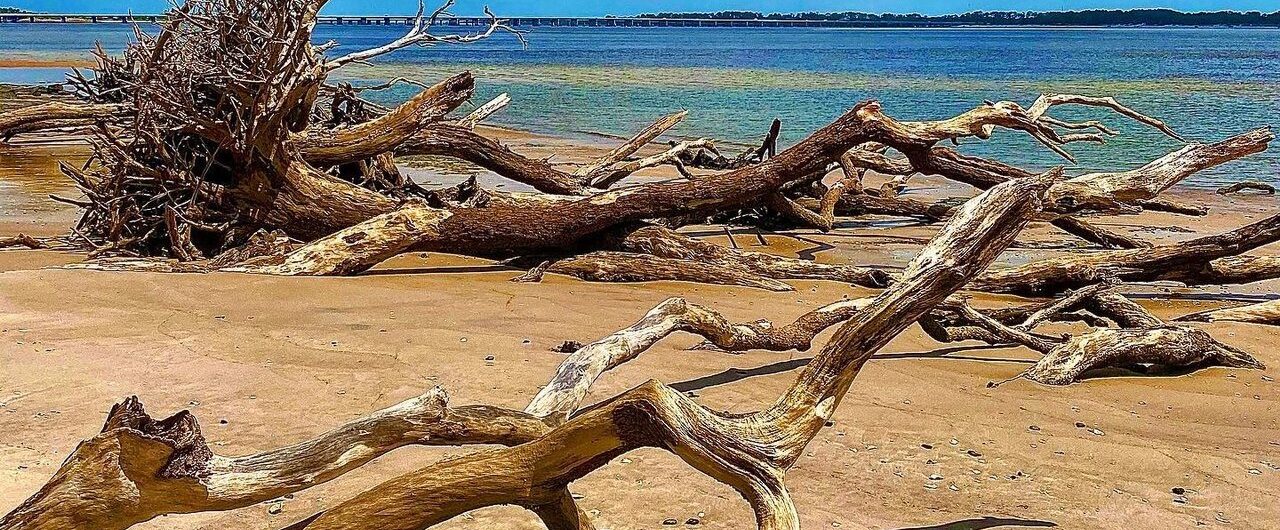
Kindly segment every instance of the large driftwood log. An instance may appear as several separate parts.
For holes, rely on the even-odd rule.
[[[823,166],[853,146],[872,140],[897,145],[918,144],[923,140],[902,132],[875,102],[866,102],[792,147],[765,162],[730,172],[683,182],[661,182],[639,185],[569,200],[494,201],[472,207],[438,209],[410,204],[394,212],[382,199],[359,210],[370,212],[387,211],[362,223],[354,223],[312,243],[287,258],[275,272],[294,274],[324,274],[332,270],[355,271],[368,269],[391,253],[407,248],[482,256],[501,257],[563,251],[615,228],[654,218],[687,216],[734,207],[762,198],[786,183]],[[287,208],[291,222],[300,223],[306,216],[333,208]],[[328,212],[326,221],[312,218],[307,224],[314,231],[317,225],[330,229],[338,224]],[[343,251],[350,242],[360,242],[360,251]],[[322,263],[312,263],[320,253],[327,254]],[[312,182],[331,182],[312,175]],[[403,218],[414,218],[412,224],[404,225]],[[316,193],[304,193],[303,198],[317,197]],[[326,190],[332,197],[338,190]]]
[[[462,443],[491,443],[515,445],[532,440],[550,429],[548,424],[533,415],[484,406],[448,407],[446,393],[438,389],[351,422],[304,442],[252,455],[225,457],[214,454],[205,442],[195,417],[186,411],[158,421],[147,414],[138,398],[130,398],[113,407],[100,434],[81,443],[42,489],[0,521],[0,530],[122,529],[164,514],[227,510],[251,505],[324,483],[398,447],[412,444],[455,445]]]

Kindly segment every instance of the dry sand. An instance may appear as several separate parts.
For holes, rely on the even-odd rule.
[[[41,485],[79,441],[96,433],[111,403],[137,393],[155,415],[191,408],[217,453],[242,454],[298,441],[350,419],[441,384],[457,404],[482,403],[522,408],[564,357],[548,349],[565,340],[591,341],[628,324],[666,297],[682,296],[742,320],[787,321],[822,303],[872,292],[831,283],[797,282],[792,294],[671,282],[631,285],[588,283],[556,276],[532,285],[507,282],[518,273],[478,260],[439,255],[401,257],[360,278],[287,278],[224,274],[193,275],[98,272],[49,268],[83,256],[51,251],[4,251],[0,253],[0,511],[8,511]],[[1028,349],[938,345],[914,327],[884,348],[862,372],[830,427],[818,435],[787,480],[806,528],[1108,528],[1280,528],[1280,386],[1257,371],[1210,369],[1179,377],[1154,378],[1112,373],[1061,389],[1019,381],[988,389],[987,382],[1014,376],[1036,357]],[[659,529],[665,519],[700,518],[702,528],[752,528],[750,509],[734,491],[701,475],[663,451],[642,449],[618,459],[571,486],[600,529]],[[739,355],[683,350],[697,340],[676,335],[599,380],[588,400],[601,400],[651,378],[694,392],[710,407],[747,412],[773,402],[810,354],[751,352]],[[279,528],[398,474],[476,448],[406,448],[327,484],[299,493],[275,516],[263,505],[231,512],[163,517],[139,528]],[[858,220],[828,235],[806,230],[766,235],[770,252],[900,268],[936,229],[895,222]],[[0,233],[61,234],[75,213],[39,197],[66,190],[48,158],[25,148],[0,148]],[[1206,220],[1154,214],[1106,219],[1102,224],[1161,241],[1220,231],[1275,212],[1275,199],[1182,192],[1181,200],[1213,203],[1213,213]],[[1142,300],[1159,315],[1169,317],[1269,295],[1275,283],[1229,289],[1147,289],[1178,301]],[[1213,324],[1214,336],[1280,367],[1276,329],[1238,324]],[[570,161],[599,151],[553,138],[489,129],[520,152]],[[477,510],[441,527],[481,529],[541,528],[531,513],[511,507]],[[1025,239],[1034,244],[1005,253],[1004,265],[1076,249],[1052,230],[1036,225]],[[914,181],[912,194],[964,193],[943,181]],[[421,179],[443,182],[459,178],[456,166],[449,174],[421,173]],[[742,233],[738,243],[762,251],[752,233]],[[1173,487],[1186,488],[1186,504],[1174,503]],[[707,231],[709,239],[725,242],[721,232]],[[984,304],[1007,303],[1008,299],[982,298]],[[57,156],[84,156],[66,147]]]

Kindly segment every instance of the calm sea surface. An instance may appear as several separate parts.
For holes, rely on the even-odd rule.
[[[986,100],[1010,99],[1029,105],[1040,92],[1063,92],[1112,96],[1142,112],[1158,116],[1189,138],[1208,142],[1263,125],[1280,124],[1280,29],[956,29],[538,28],[530,32],[527,50],[508,35],[469,45],[409,49],[382,58],[373,66],[357,65],[340,71],[344,78],[370,83],[401,75],[428,83],[467,68],[477,74],[479,102],[506,91],[515,101],[491,122],[555,134],[627,134],[667,111],[690,109],[690,117],[673,132],[681,136],[709,136],[734,142],[755,142],[775,116],[784,120],[784,142],[794,142],[862,99],[879,99],[891,115],[904,119],[934,119],[952,116]],[[116,51],[132,36],[125,25],[46,25],[0,24],[0,59],[42,59],[84,57],[95,40]],[[1177,142],[1100,110],[1063,110],[1054,115],[1068,119],[1099,118],[1122,133],[1104,146],[1081,144],[1070,146],[1080,161],[1071,171],[1127,169],[1177,148]],[[1062,161],[1020,134],[1005,131],[989,142],[967,141],[962,150],[1033,168],[1044,168]],[[1240,178],[1280,181],[1280,148],[1203,174],[1193,182],[1202,186]],[[396,38],[405,28],[373,26],[326,26],[319,29],[317,39],[342,43],[335,53],[374,46]],[[56,81],[61,77],[59,68],[0,68],[0,82]],[[406,98],[417,88],[405,86],[374,97],[389,103]]]

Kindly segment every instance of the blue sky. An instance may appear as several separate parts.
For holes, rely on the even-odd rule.
[[[476,14],[486,3],[501,15],[533,15],[542,16],[565,15],[580,16],[623,15],[657,11],[690,11],[747,10],[768,12],[823,11],[850,11],[941,14],[978,10],[1059,10],[1102,8],[1164,7],[1188,11],[1221,10],[1259,10],[1267,12],[1280,11],[1280,0],[898,0],[801,0],[779,1],[745,0],[570,0],[543,1],[517,0],[459,0],[456,14]],[[0,4],[43,12],[82,12],[113,13],[128,9],[140,13],[160,12],[169,4],[164,0],[0,0]],[[331,0],[326,12],[330,14],[409,14],[415,9],[417,0]]]

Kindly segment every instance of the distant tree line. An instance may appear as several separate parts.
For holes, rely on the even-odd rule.
[[[982,25],[1105,26],[1141,25],[1160,26],[1280,26],[1280,10],[1274,13],[1226,11],[1188,13],[1167,9],[1135,9],[1131,10],[1092,10],[1057,12],[976,11],[962,14],[935,15],[849,12],[818,13],[814,12],[765,14],[748,11],[726,11],[699,13],[660,12],[640,14],[637,18],[668,18],[754,20],[791,20],[882,23],[936,23]]]
[[[0,14],[20,14],[27,13],[29,12],[22,9],[11,7],[0,6]]]

